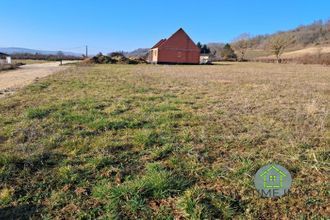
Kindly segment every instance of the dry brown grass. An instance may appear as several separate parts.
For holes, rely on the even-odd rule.
[[[315,55],[324,54],[330,53],[330,47],[328,46],[320,46],[318,47],[310,47],[298,50],[287,52],[283,53],[283,54],[281,57],[284,59],[288,59],[299,58],[305,56],[311,56]],[[269,56],[269,58],[275,58],[275,56]]]
[[[40,60],[24,59],[13,59],[13,63],[16,64],[35,64],[46,63],[53,62],[55,61]]]
[[[318,47],[311,47],[292,51],[283,53],[281,57],[281,59],[282,63],[288,63],[309,64],[315,64],[330,65],[330,47],[326,46],[320,46]],[[253,60],[264,62],[276,63],[278,61],[277,60],[274,55],[270,55],[268,56],[262,56],[254,58]]]
[[[308,65],[252,63],[222,63],[221,65],[203,66],[102,65],[73,68],[63,73],[51,76],[32,85],[14,96],[0,100],[0,153],[0,191],[6,193],[6,201],[0,207],[14,211],[27,204],[31,206],[30,211],[39,206],[39,211],[32,212],[29,216],[88,218],[104,217],[115,218],[201,218],[298,219],[325,218],[329,216],[329,146],[330,68],[317,65]],[[263,199],[256,194],[253,184],[253,176],[260,167],[271,162],[275,162],[287,168],[293,177],[292,194],[276,199]]]

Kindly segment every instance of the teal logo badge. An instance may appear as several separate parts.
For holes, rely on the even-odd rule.
[[[259,193],[262,197],[270,197],[268,198],[278,197],[282,196],[289,192],[290,186],[291,188],[292,179],[290,174],[288,170],[285,168],[279,165],[275,164],[269,164],[259,169],[255,176],[254,180],[255,186]]]

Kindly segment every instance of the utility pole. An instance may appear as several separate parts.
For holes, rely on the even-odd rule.
[[[88,56],[88,46],[86,44],[86,59]]]

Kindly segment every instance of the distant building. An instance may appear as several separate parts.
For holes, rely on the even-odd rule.
[[[178,31],[173,34],[170,38],[161,40],[150,49],[148,56],[148,63],[169,64],[200,64],[200,50],[187,34],[181,27]]]
[[[11,56],[7,54],[3,53],[0,52],[0,64],[11,64],[12,63]]]
[[[200,64],[207,64],[211,62],[211,58],[210,54],[200,54]]]

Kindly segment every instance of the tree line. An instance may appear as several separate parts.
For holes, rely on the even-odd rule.
[[[326,44],[328,42],[330,42],[330,20],[326,21],[319,20],[309,25],[300,26],[292,30],[284,32],[278,32],[274,34],[268,35],[259,35],[252,37],[249,33],[244,33],[240,35],[236,38],[229,44],[214,43],[208,44],[208,47],[211,48],[211,54],[216,54],[219,59],[224,60],[233,60],[242,61],[246,60],[246,54],[249,49],[259,49],[264,51],[268,51],[275,56],[275,60],[279,63],[282,61],[281,57],[285,50],[291,47],[296,49],[303,48],[307,46],[314,46]]]
[[[15,59],[23,59],[40,60],[56,61],[63,60],[79,60],[84,58],[83,55],[80,57],[68,55],[66,55],[62,52],[60,51],[56,54],[48,55],[36,53],[35,54],[25,53],[16,53],[11,55],[12,58]]]

